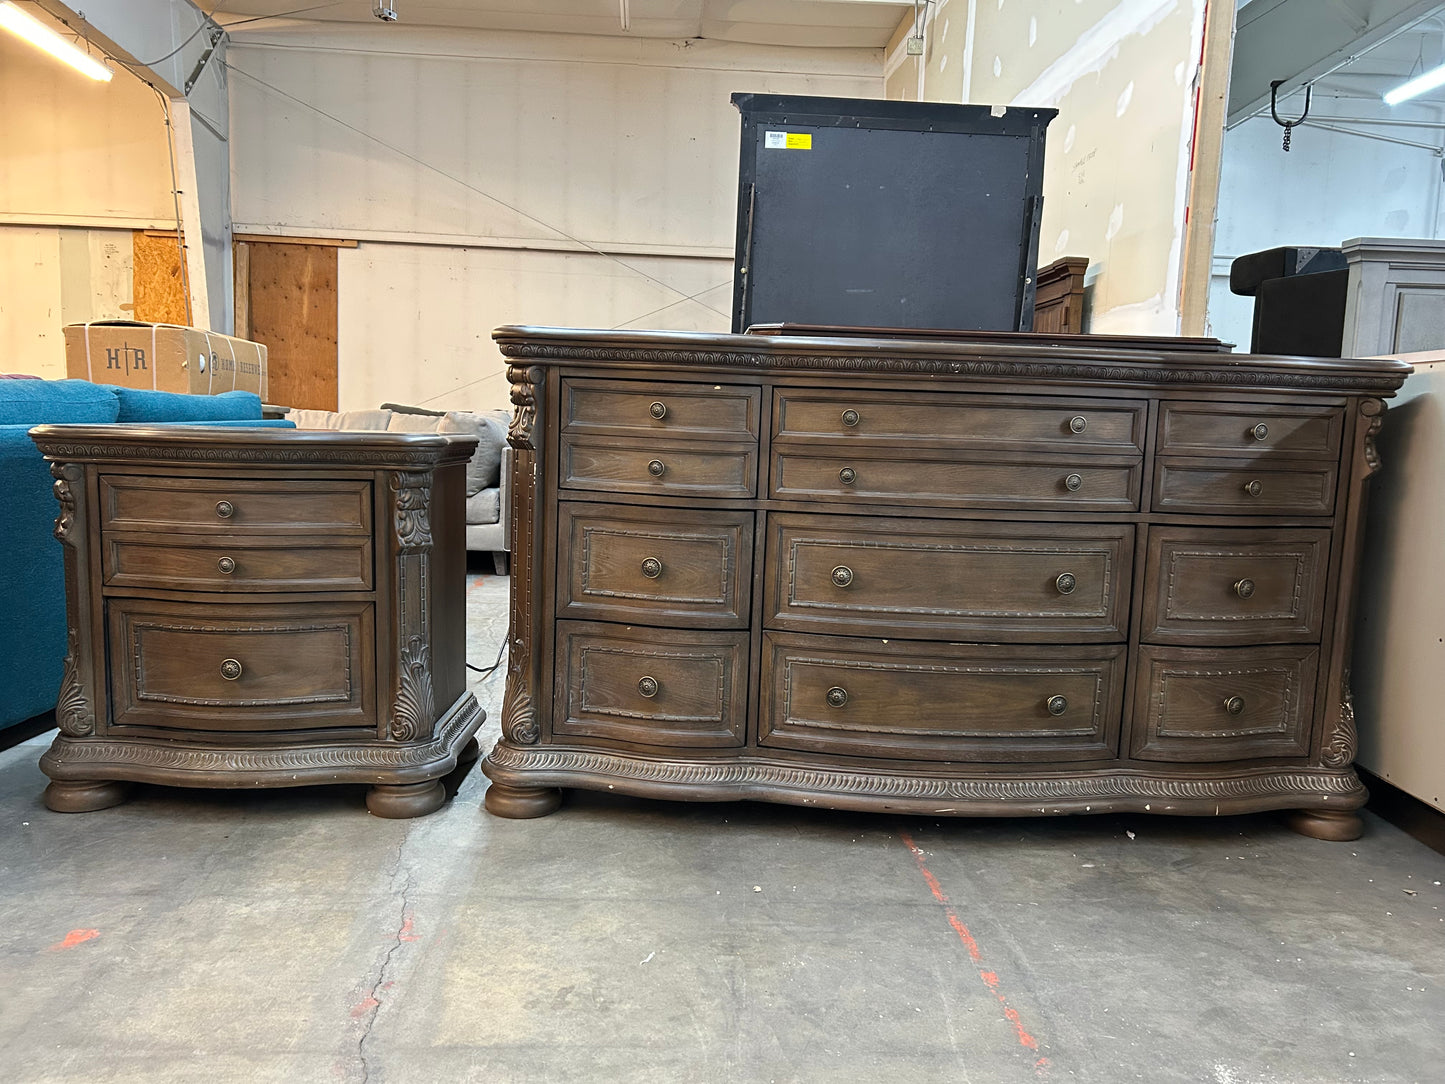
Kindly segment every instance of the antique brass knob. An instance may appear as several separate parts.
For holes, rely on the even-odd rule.
[[[860,417],[857,411],[852,409],[848,409],[842,412],[841,419],[843,424],[848,427],[855,427],[859,424]]]
[[[238,679],[242,673],[242,666],[240,662],[234,659],[224,659],[220,665],[220,674],[224,679],[233,681]]]
[[[1255,591],[1255,583],[1251,580],[1246,578],[1238,581],[1232,586],[1237,596],[1242,599],[1247,599],[1251,597]]]
[[[1059,716],[1065,713],[1068,708],[1068,703],[1066,698],[1060,695],[1056,695],[1048,698],[1046,702],[1046,707],[1050,715]]]
[[[853,580],[854,576],[853,570],[845,565],[841,565],[834,568],[831,573],[831,577],[834,584],[839,587],[846,587],[850,585]]]
[[[1072,573],[1064,572],[1059,575],[1056,579],[1056,588],[1060,594],[1070,594],[1076,589],[1076,578]]]
[[[839,478],[842,483],[846,485],[853,485],[856,479],[856,471],[850,467],[844,467],[839,472]]]
[[[1259,423],[1254,426],[1251,431],[1252,435],[1256,440],[1261,441],[1267,439],[1269,433],[1268,426],[1264,423]]]
[[[222,500],[217,503],[216,510],[218,517],[223,518],[229,518],[233,516],[234,512],[234,506],[228,501]]]
[[[1247,482],[1243,487],[1246,494],[1252,497],[1258,497],[1262,491],[1262,484],[1258,479]]]
[[[1067,425],[1072,433],[1077,434],[1084,432],[1087,425],[1087,419],[1082,416],[1073,416]]]
[[[648,463],[647,467],[649,474],[659,479],[664,473],[666,468],[662,461],[654,459]]]
[[[659,401],[655,401],[650,404],[649,411],[650,416],[656,420],[660,420],[664,419],[667,413],[667,408],[665,404]]]
[[[660,687],[658,681],[654,678],[650,676],[644,676],[639,680],[637,688],[640,695],[646,698],[652,698],[656,696]]]
[[[1232,696],[1224,701],[1225,710],[1231,715],[1236,716],[1242,714],[1245,709],[1245,703],[1242,697],[1236,696]]]
[[[838,687],[831,687],[826,694],[826,698],[829,705],[833,707],[838,708],[845,706],[848,701],[848,695],[845,689]]]
[[[1070,474],[1065,478],[1064,483],[1065,487],[1071,492],[1078,492],[1082,487],[1083,481],[1080,475],[1076,474]]]
[[[223,556],[218,560],[217,565],[220,572],[228,575],[234,572],[236,565],[234,559],[228,556]]]
[[[663,569],[662,561],[655,557],[650,556],[643,559],[641,563],[641,572],[646,578],[655,579],[659,577]]]

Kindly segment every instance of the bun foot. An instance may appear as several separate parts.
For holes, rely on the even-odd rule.
[[[1286,821],[1294,831],[1309,837],[1329,841],[1350,841],[1359,838],[1363,832],[1363,822],[1359,815],[1353,812],[1341,811],[1301,810],[1290,814]]]
[[[493,781],[485,792],[484,804],[487,811],[496,816],[512,819],[527,819],[545,816],[560,808],[562,794],[560,788],[547,788],[513,787]]]
[[[433,779],[417,783],[389,785],[373,785],[366,794],[366,806],[372,814],[386,819],[404,819],[427,815],[442,807],[447,798],[446,789],[440,780]]]
[[[44,803],[50,810],[65,813],[96,811],[123,803],[129,798],[131,783],[116,781],[53,781],[48,784],[43,796]]]
[[[464,781],[471,771],[480,757],[480,745],[474,736],[459,753],[456,767],[442,779],[448,801],[455,797]]]

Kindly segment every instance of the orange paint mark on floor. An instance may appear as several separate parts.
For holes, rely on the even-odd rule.
[[[379,1007],[380,1003],[376,998],[368,996],[355,1006],[352,1010],[350,1015],[354,1018],[358,1018],[365,1015],[374,1009]]]
[[[407,914],[404,918],[403,924],[398,934],[398,940],[402,942],[415,942],[421,940],[420,935],[413,933],[413,916]]]
[[[72,948],[82,943],[100,937],[100,931],[96,929],[75,929],[70,931],[62,941],[49,947],[52,951]]]

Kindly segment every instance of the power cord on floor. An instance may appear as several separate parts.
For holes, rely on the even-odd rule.
[[[492,665],[484,669],[473,665],[469,662],[465,664],[468,669],[477,673],[483,675],[483,679],[497,670],[506,651],[507,644],[505,638],[499,647],[496,659]]]

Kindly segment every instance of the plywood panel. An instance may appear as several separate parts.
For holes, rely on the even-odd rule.
[[[185,285],[179,246],[175,235],[148,231],[135,231],[133,238],[134,319],[147,322],[188,325]]]
[[[298,408],[336,410],[338,406],[338,325],[337,248],[327,245],[272,244],[249,242],[249,319],[251,338],[268,346],[268,399],[275,403]]]

